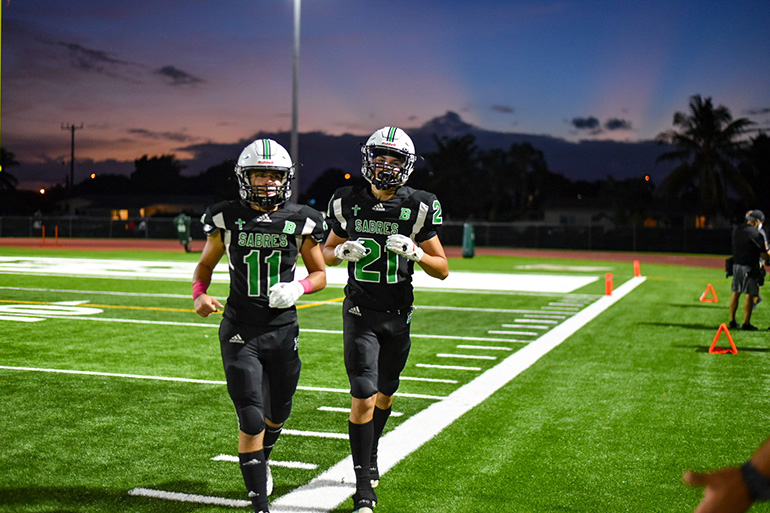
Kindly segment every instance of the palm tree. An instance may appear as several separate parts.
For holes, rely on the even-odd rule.
[[[697,207],[708,223],[720,214],[728,217],[730,210],[728,203],[728,193],[730,189],[747,201],[751,201],[755,194],[737,166],[747,141],[740,138],[753,122],[746,118],[733,119],[729,110],[721,105],[715,108],[711,98],[702,99],[700,95],[690,97],[689,113],[676,112],[672,122],[679,130],[670,130],[659,133],[655,139],[660,143],[673,145],[677,149],[660,155],[657,160],[677,160],[681,163],[661,182],[659,193],[664,196],[693,199]]]
[[[15,155],[11,152],[6,151],[5,148],[0,148],[0,190],[6,189],[11,190],[15,190],[19,180],[7,171],[7,168],[15,165],[19,165],[19,162],[15,160]]]

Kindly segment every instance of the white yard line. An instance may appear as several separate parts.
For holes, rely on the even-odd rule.
[[[168,500],[201,504],[209,504],[219,506],[224,506],[237,508],[248,507],[252,505],[250,501],[200,495],[151,489],[147,488],[134,488],[128,492],[129,495]]]
[[[309,463],[290,461],[269,460],[270,467],[277,467],[297,469],[308,470],[313,470],[317,469],[318,465]],[[237,455],[220,454],[220,455],[211,458],[212,461],[240,462]]]
[[[342,413],[350,413],[350,408],[324,406],[320,406],[316,408],[319,411],[333,412]],[[396,417],[400,417],[404,415],[403,412],[392,411],[389,416]]]
[[[536,336],[539,334],[536,332],[518,331],[496,330],[488,330],[488,334],[507,335],[517,335],[532,336]]]
[[[39,317],[18,316],[0,315],[0,321],[6,320],[4,321],[23,322],[37,322],[45,320],[45,318]]]
[[[432,364],[423,364],[419,363],[415,365],[416,367],[425,368],[439,369],[444,370],[463,370],[478,371],[483,370],[479,367],[455,366],[444,365]]]
[[[436,383],[457,384],[458,382],[457,380],[449,379],[432,378],[416,377],[404,376],[400,376],[399,380],[430,382]]]
[[[511,352],[513,349],[509,347],[493,346],[466,345],[457,345],[456,347],[459,349],[470,349],[493,350],[506,351]]]
[[[639,277],[632,279],[615,289],[611,296],[604,296],[571,318],[515,353],[455,391],[442,401],[435,403],[405,421],[381,438],[378,463],[381,476],[464,414],[482,402],[627,294],[644,282],[646,278]],[[350,497],[355,490],[355,479],[351,457],[346,457],[308,483],[272,502],[271,509],[274,513],[305,513],[309,511],[308,505],[313,505],[313,511],[325,513],[333,510]]]
[[[495,360],[498,358],[494,356],[473,355],[455,354],[439,353],[435,355],[440,358],[448,358],[465,359],[488,360]]]
[[[282,431],[282,435],[286,435],[308,437],[318,438],[339,439],[348,440],[348,433],[343,433],[323,432],[302,430],[284,429]]]

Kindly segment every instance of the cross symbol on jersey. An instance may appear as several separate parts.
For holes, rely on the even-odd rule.
[[[356,204],[357,205],[353,206],[351,210],[353,211],[354,216],[356,216],[357,218],[358,211],[362,208]]]
[[[238,225],[239,230],[242,230],[244,225],[247,223],[240,218],[236,221],[235,220],[235,224]]]

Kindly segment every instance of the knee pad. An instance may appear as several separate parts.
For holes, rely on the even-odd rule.
[[[388,381],[384,381],[379,384],[379,389],[378,391],[385,395],[389,396],[393,396],[399,387],[400,381],[398,377]]]
[[[263,399],[261,389],[261,378],[256,370],[240,362],[234,362],[226,367],[227,387],[238,416],[240,429],[246,434],[255,435],[261,432],[265,428]]]
[[[283,425],[289,417],[291,412],[292,406],[292,401],[291,399],[286,402],[282,404],[276,404],[272,401],[271,406],[270,419],[274,424]]]
[[[377,388],[371,378],[367,376],[358,376],[350,379],[351,391],[351,395],[356,398],[361,399],[368,398],[377,393]]]
[[[243,432],[249,435],[256,435],[262,432],[266,428],[265,419],[262,410],[254,405],[248,405],[240,407],[236,405],[236,411],[239,421],[239,429]]]

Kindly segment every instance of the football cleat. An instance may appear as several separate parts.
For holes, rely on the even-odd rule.
[[[369,491],[357,491],[353,496],[354,508],[353,513],[371,513],[377,502],[377,497],[373,490]]]

